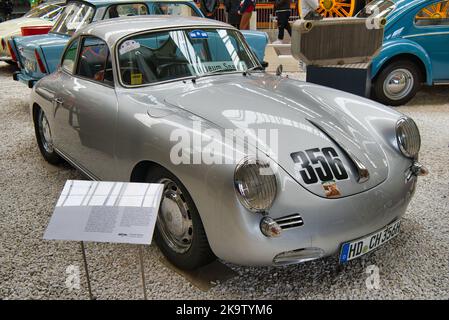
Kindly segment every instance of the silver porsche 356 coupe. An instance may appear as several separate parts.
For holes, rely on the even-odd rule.
[[[267,74],[237,29],[217,21],[199,18],[145,16],[125,18],[92,24],[76,33],[68,44],[57,70],[37,83],[31,93],[31,106],[38,146],[45,159],[53,165],[65,159],[91,179],[117,181],[158,182],[165,186],[155,232],[155,240],[165,256],[180,268],[195,268],[208,263],[217,257],[233,263],[245,265],[282,265],[303,262],[338,253],[340,262],[347,262],[377,248],[398,234],[401,219],[415,190],[417,177],[427,171],[417,160],[421,142],[419,131],[413,120],[380,104],[349,94],[276,75]]]

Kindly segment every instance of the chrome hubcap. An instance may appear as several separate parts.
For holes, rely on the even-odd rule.
[[[408,95],[412,91],[414,84],[414,79],[412,74],[409,70],[405,69],[397,69],[390,73],[386,79],[384,83],[384,92],[387,97],[393,100],[398,100],[402,99]]]
[[[44,112],[41,111],[39,117],[39,130],[43,146],[46,152],[51,153],[53,152],[53,143],[49,124]]]
[[[164,178],[157,182],[164,184],[164,189],[163,196],[158,216],[157,226],[166,244],[173,250],[178,253],[185,253],[191,247],[193,234],[193,226],[189,207],[181,190],[172,180]]]

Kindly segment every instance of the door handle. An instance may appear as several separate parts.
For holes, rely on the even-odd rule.
[[[57,104],[63,104],[64,100],[61,98],[54,98],[54,100],[53,101]]]

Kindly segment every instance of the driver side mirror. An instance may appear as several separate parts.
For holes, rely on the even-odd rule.
[[[261,65],[265,70],[269,65],[270,64],[266,61],[262,61],[261,64]]]

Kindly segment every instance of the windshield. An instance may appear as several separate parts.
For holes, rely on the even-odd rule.
[[[243,72],[251,68],[255,68],[259,66],[254,57],[250,52],[240,33],[236,30],[224,29],[183,29],[135,35],[124,40],[118,45],[118,52],[121,80],[124,85],[141,85],[189,77],[199,77],[215,73]]]
[[[199,16],[197,11],[194,10],[190,5],[183,3],[156,2],[148,3],[150,10],[150,14],[159,15],[166,15],[187,16]]]
[[[385,18],[394,10],[395,6],[394,2],[389,0],[374,0],[366,5],[356,16],[356,17],[363,18],[371,17],[378,18]]]
[[[72,3],[67,5],[57,21],[51,31],[52,32],[67,34],[71,35],[72,34],[85,25],[90,23],[94,15],[95,9],[87,4],[77,3]]]
[[[44,3],[34,8],[27,13],[25,15],[26,18],[42,18],[48,20],[53,20],[57,18],[63,7],[58,4],[46,3]]]

